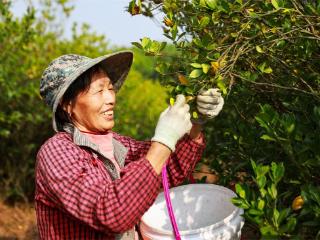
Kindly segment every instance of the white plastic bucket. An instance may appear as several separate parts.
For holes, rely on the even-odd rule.
[[[170,195],[174,212],[179,230],[181,239],[186,240],[207,240],[211,239],[228,240],[240,239],[241,231],[244,221],[240,215],[243,214],[243,210],[236,207],[231,203],[231,198],[237,196],[234,192],[227,188],[221,186],[210,184],[190,184],[170,189]],[[140,229],[143,239],[148,240],[175,240],[169,216],[168,215],[164,194],[160,193],[155,202],[147,212],[143,216],[141,220]]]

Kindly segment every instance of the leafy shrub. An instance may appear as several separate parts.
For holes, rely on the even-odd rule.
[[[319,187],[320,147],[320,60],[320,2],[309,0],[272,0],[268,1],[238,0],[199,0],[181,1],[177,0],[147,1],[131,0],[127,11],[134,15],[141,13],[149,17],[158,16],[159,11],[164,14],[163,25],[163,33],[175,48],[174,55],[163,51],[165,44],[150,39],[146,37],[133,44],[149,55],[154,56],[157,62],[157,71],[163,75],[163,84],[173,86],[172,96],[180,92],[194,97],[200,89],[216,86],[220,88],[225,97],[225,106],[223,112],[206,126],[207,144],[205,159],[220,176],[220,183],[231,187],[238,183],[236,190],[240,197],[235,202],[248,204],[245,208],[246,221],[261,231],[261,236],[275,238],[297,238],[308,239],[319,235],[318,209]],[[300,209],[293,209],[291,205],[298,195],[304,203]],[[276,184],[272,169],[283,169],[283,175]],[[272,189],[262,195],[260,191],[263,185],[260,181],[265,181],[265,187]],[[260,168],[265,169],[262,179],[256,172]],[[261,209],[262,201],[267,208]]]

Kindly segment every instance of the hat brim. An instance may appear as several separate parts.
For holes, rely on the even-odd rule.
[[[128,74],[132,64],[133,60],[133,53],[130,51],[121,51],[114,53],[95,58],[90,61],[86,64],[82,66],[74,73],[69,76],[65,83],[58,92],[53,105],[52,119],[53,123],[53,129],[57,132],[58,130],[56,118],[56,111],[59,104],[63,96],[72,83],[80,76],[89,69],[94,66],[98,64],[103,68],[112,82],[114,88],[116,92],[120,89],[124,82]]]

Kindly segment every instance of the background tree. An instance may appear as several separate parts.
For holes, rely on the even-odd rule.
[[[1,1],[0,6],[0,102],[0,197],[10,203],[33,200],[34,188],[34,166],[37,152],[41,144],[53,134],[51,123],[51,113],[40,97],[39,88],[42,72],[53,59],[63,54],[74,53],[93,57],[97,57],[120,49],[115,47],[111,49],[105,37],[92,32],[87,24],[80,26],[74,25],[72,29],[72,37],[68,39],[63,39],[63,20],[68,17],[73,8],[69,1],[53,1],[43,0],[38,2],[37,7],[30,5],[24,15],[20,18],[15,17],[11,10],[11,1]],[[153,70],[153,59],[147,59],[143,54],[136,52],[133,67],[125,84],[119,94],[116,116],[116,131],[141,140],[151,137],[159,114],[165,108],[166,90],[155,81],[155,74]]]
[[[271,0],[267,1],[239,0],[165,0],[159,1],[143,0],[133,0],[129,2],[128,10],[132,15],[143,14],[148,17],[163,14],[163,33],[175,48],[174,54],[169,54],[164,51],[165,44],[150,39],[146,37],[133,44],[149,55],[155,56],[158,72],[163,75],[163,83],[173,87],[172,96],[180,92],[194,97],[200,89],[216,86],[223,92],[226,102],[223,112],[207,125],[206,131],[208,139],[206,160],[219,175],[221,184],[231,187],[236,183],[235,189],[239,196],[233,203],[245,209],[245,217],[252,227],[258,229],[264,238],[292,238],[293,236],[304,239],[320,237],[320,197],[319,178],[320,160],[320,34],[320,0]]]

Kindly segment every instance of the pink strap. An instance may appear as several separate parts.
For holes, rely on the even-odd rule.
[[[167,208],[170,218],[171,223],[173,228],[176,240],[181,240],[181,239],[176,221],[173,211],[170,197],[169,193],[169,189],[167,175],[166,165],[165,164],[162,170],[162,182],[164,190],[164,194],[166,202]]]

